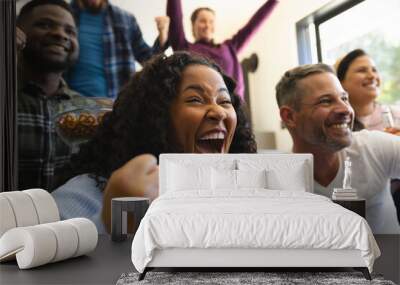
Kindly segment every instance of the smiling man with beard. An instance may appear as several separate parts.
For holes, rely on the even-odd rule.
[[[22,8],[17,20],[18,75],[18,141],[19,189],[33,188],[38,187],[51,191],[69,178],[69,161],[71,153],[70,147],[63,143],[55,132],[54,116],[62,112],[84,105],[94,105],[94,101],[89,100],[68,88],[62,77],[62,73],[66,71],[77,59],[79,50],[76,34],[75,22],[68,4],[61,0],[33,0]]]
[[[288,71],[283,76],[276,87],[276,95],[281,117],[293,138],[293,153],[312,153],[314,157],[314,192],[331,198],[333,189],[342,187],[344,171],[344,161],[347,156],[352,162],[352,185],[358,192],[358,197],[366,199],[366,218],[374,234],[400,234],[400,227],[396,219],[396,213],[393,200],[390,193],[389,182],[391,178],[400,176],[400,137],[381,132],[364,130],[356,133],[351,132],[354,116],[354,112],[349,103],[348,95],[341,85],[332,68],[324,64],[301,66]]]

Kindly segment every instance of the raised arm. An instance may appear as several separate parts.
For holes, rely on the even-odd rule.
[[[158,40],[161,47],[164,49],[166,44],[167,44],[168,38],[169,27],[170,19],[168,16],[159,16],[155,18],[156,23],[158,32],[159,32]]]
[[[181,0],[167,0],[167,14],[170,18],[169,33],[169,42],[173,49],[176,50],[187,49],[188,45],[188,41],[186,39],[183,26],[183,16],[182,11]]]
[[[156,41],[153,47],[151,47],[146,43],[144,39],[140,28],[134,16],[130,14],[129,28],[130,38],[130,42],[134,55],[135,59],[142,64],[147,60],[157,53],[161,51],[160,45],[158,39]]]
[[[233,45],[237,52],[240,52],[241,50],[247,43],[251,38],[257,31],[262,24],[268,17],[272,12],[278,2],[277,0],[268,0],[263,4],[251,18],[244,27],[243,27],[235,34],[231,40],[232,45]]]

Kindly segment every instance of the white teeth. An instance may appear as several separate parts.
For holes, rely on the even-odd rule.
[[[50,45],[50,47],[52,47],[53,49],[62,50],[60,51],[65,51],[66,49],[64,46],[55,44],[54,45]]]
[[[201,137],[200,139],[202,140],[211,139],[224,139],[225,137],[225,133],[221,132],[213,132],[215,133],[210,133]]]
[[[334,128],[339,128],[337,129],[342,128],[348,128],[348,124],[346,123],[342,123],[344,124],[335,124],[331,126]]]
[[[369,87],[377,87],[377,82],[372,82],[368,83],[365,83],[364,86]]]

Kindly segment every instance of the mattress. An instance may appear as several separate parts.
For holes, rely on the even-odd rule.
[[[153,202],[145,216],[141,222],[132,244],[132,261],[135,267],[139,272],[143,272],[146,266],[152,261],[155,251],[165,249],[269,249],[320,249],[343,250],[359,250],[366,266],[371,273],[374,261],[380,254],[379,248],[365,219],[333,202],[325,197],[302,191],[270,190],[262,188],[251,188],[232,191],[228,189],[211,193],[199,191],[195,189],[185,191],[169,192],[162,195]]]

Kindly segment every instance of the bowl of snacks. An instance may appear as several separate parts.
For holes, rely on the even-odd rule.
[[[56,116],[55,121],[56,131],[61,138],[66,143],[71,146],[76,146],[91,139],[95,133],[97,128],[101,123],[103,119],[104,115],[112,110],[111,108],[78,108],[61,113]]]

